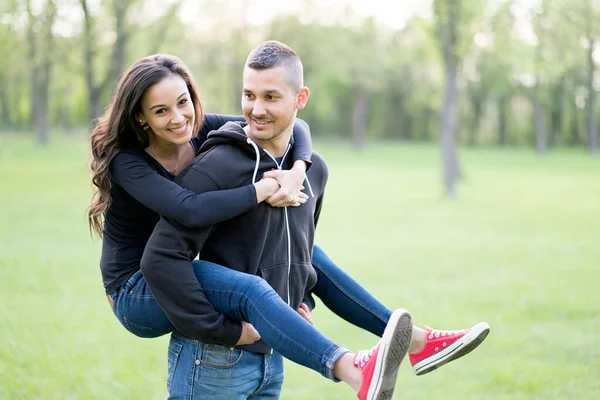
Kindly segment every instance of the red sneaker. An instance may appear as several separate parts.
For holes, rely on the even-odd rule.
[[[412,319],[410,313],[402,309],[394,311],[379,342],[370,350],[359,351],[356,355],[353,364],[362,371],[362,384],[357,396],[360,400],[387,400],[392,398],[398,371],[402,360],[405,356],[411,343],[412,331]]]
[[[418,375],[422,375],[430,372],[440,367],[449,362],[459,358],[467,354],[479,346],[489,333],[490,329],[489,325],[485,322],[480,322],[471,328],[455,331],[448,331],[436,330],[426,326],[427,330],[426,342],[423,350],[408,355],[414,371]]]

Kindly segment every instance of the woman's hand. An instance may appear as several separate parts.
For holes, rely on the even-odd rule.
[[[266,200],[274,195],[280,188],[279,182],[273,178],[263,177],[261,180],[255,183],[254,184],[256,191],[257,198],[257,202],[260,203]]]
[[[283,170],[274,170],[267,172],[263,175],[263,178],[273,178],[279,183],[280,187],[278,191],[266,200],[267,203],[274,207],[300,206],[300,205],[305,203],[308,198],[306,194],[301,192],[304,188],[303,183],[305,179],[306,164],[302,161],[297,161],[291,170],[287,171]]]

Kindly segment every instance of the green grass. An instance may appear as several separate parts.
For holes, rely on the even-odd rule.
[[[395,399],[597,399],[600,392],[599,297],[596,289],[600,276],[600,159],[577,152],[560,151],[540,159],[526,150],[461,149],[461,159],[465,174],[457,201],[445,201],[441,192],[437,147],[396,144],[375,144],[360,154],[341,144],[316,142],[315,147],[329,160],[330,180],[316,241],[341,265],[388,306],[409,308],[417,324],[455,330],[486,319],[493,329],[485,343],[471,355],[427,376],[415,377],[407,362],[401,367]],[[138,339],[124,330],[112,315],[103,293],[98,264],[100,244],[89,237],[84,213],[90,196],[86,143],[81,138],[57,139],[46,149],[14,136],[0,136],[0,399],[165,399],[167,337],[151,340]],[[342,384],[333,384],[310,371],[287,362],[283,399],[352,399],[355,395]],[[338,319],[319,304],[314,314],[317,326],[332,339],[351,349],[369,348],[376,338]]]

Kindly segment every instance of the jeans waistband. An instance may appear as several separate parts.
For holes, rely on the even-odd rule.
[[[125,282],[121,288],[127,292],[135,286],[139,280],[143,278],[143,275],[141,269],[137,271]]]

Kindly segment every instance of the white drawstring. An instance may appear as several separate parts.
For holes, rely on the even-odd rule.
[[[305,178],[305,180],[306,180],[309,191],[312,197],[315,197],[309,180],[307,175]]]
[[[253,174],[252,183],[256,183],[256,177],[258,172],[260,160],[260,153],[257,145],[249,138],[247,138],[247,142],[252,145],[255,151],[256,157],[254,173]]]

